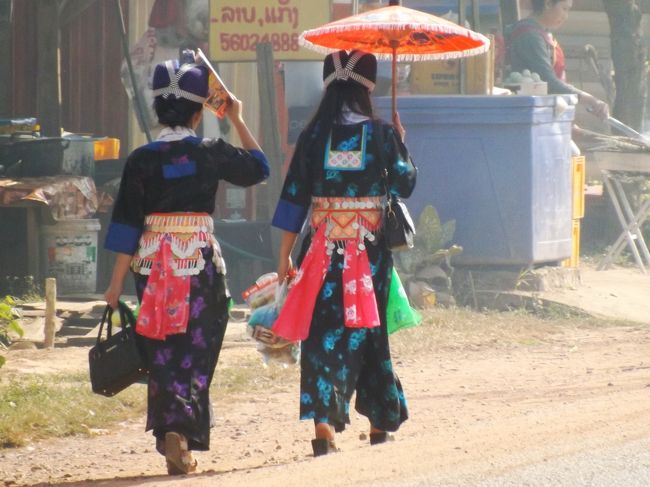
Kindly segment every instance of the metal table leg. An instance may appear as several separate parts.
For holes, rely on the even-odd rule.
[[[597,270],[603,270],[609,267],[613,261],[627,245],[630,249],[641,272],[646,274],[645,264],[650,266],[650,253],[644,239],[640,228],[643,222],[647,219],[650,208],[650,200],[645,201],[641,206],[639,210],[635,213],[633,211],[621,182],[613,175],[608,171],[602,171],[604,184],[609,192],[619,221],[623,230],[607,254],[598,265]]]
[[[641,251],[641,256],[643,257],[645,265],[650,266],[650,254],[641,230],[641,226],[647,217],[647,210],[650,205],[650,202],[646,200],[641,206],[640,210],[635,214],[632,209],[620,179],[614,178],[614,184],[618,190],[623,209],[627,217],[627,221],[630,223],[629,228],[634,237],[637,246]]]

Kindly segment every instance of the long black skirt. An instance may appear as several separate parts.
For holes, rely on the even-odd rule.
[[[372,242],[365,240],[381,324],[374,328],[349,328],[344,326],[342,271],[345,258],[334,251],[322,288],[317,298],[308,338],[301,343],[300,419],[329,424],[338,432],[342,431],[349,422],[350,401],[356,391],[355,410],[367,417],[372,426],[385,431],[396,431],[408,417],[407,404],[401,383],[393,369],[386,324],[386,308],[393,263],[391,254],[381,237]],[[299,262],[303,258],[312,240],[308,236],[304,242]]]
[[[144,338],[150,372],[148,384],[148,406],[146,431],[152,430],[155,437],[162,442],[166,432],[179,432],[188,439],[189,448],[195,450],[208,450],[210,443],[210,429],[213,425],[212,408],[209,396],[209,390],[221,348],[228,320],[228,303],[229,299],[224,275],[217,273],[212,258],[213,252],[211,248],[202,249],[206,264],[204,270],[191,278],[190,303],[190,317],[186,334],[170,335],[163,341]],[[140,302],[148,277],[135,274],[136,288]]]

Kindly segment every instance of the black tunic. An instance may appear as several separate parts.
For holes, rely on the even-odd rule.
[[[127,160],[105,245],[109,250],[132,255],[137,251],[145,216],[154,213],[200,212],[211,214],[214,210],[216,193],[220,179],[242,186],[249,186],[259,182],[269,175],[268,165],[262,152],[239,149],[221,140],[206,140],[190,136],[178,141],[157,141],[135,150]],[[190,315],[186,334],[169,335],[165,341],[145,339],[149,365],[147,430],[152,430],[157,439],[162,440],[167,431],[179,432],[187,437],[190,449],[207,450],[209,445],[212,410],[209,398],[209,388],[217,362],[227,323],[229,297],[219,256],[213,255],[214,248],[201,248],[206,267],[197,275],[191,276],[190,299]],[[148,279],[146,275],[134,274],[138,296],[140,301]]]
[[[335,252],[316,302],[308,338],[302,342],[300,418],[331,424],[339,432],[349,423],[349,404],[353,392],[357,393],[356,410],[368,417],[372,425],[385,431],[396,431],[408,415],[402,387],[392,368],[386,325],[386,306],[392,268],[392,255],[380,233],[377,239],[365,242],[371,269],[381,326],[374,328],[348,328],[344,326],[342,276],[343,256]],[[347,125],[335,125],[330,137],[316,128],[314,132],[301,134],[294,157],[289,168],[272,225],[291,232],[299,232],[307,215],[312,197],[352,197],[383,196],[386,191],[381,168],[387,166],[389,192],[407,198],[415,187],[416,171],[405,147],[391,125],[368,122]],[[359,161],[354,167],[335,168],[329,155],[333,151],[354,151]],[[309,236],[304,242],[299,262],[303,258],[312,241]],[[383,130],[383,137],[377,137],[376,129]],[[382,138],[384,147],[379,147]]]

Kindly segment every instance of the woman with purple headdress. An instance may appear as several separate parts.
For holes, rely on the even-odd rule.
[[[153,79],[154,107],[163,128],[156,141],[134,150],[127,159],[104,247],[117,253],[113,274],[105,296],[107,303],[114,308],[122,292],[124,279],[130,268],[134,274],[140,307],[135,330],[143,339],[149,365],[147,430],[153,430],[158,451],[166,456],[168,474],[185,474],[196,470],[197,464],[190,450],[209,450],[212,412],[209,396],[209,388],[217,362],[228,318],[229,293],[225,281],[226,267],[213,231],[212,214],[219,181],[223,180],[239,186],[249,186],[260,182],[270,175],[267,160],[242,118],[242,103],[234,97],[226,113],[241,141],[241,149],[219,139],[204,139],[196,136],[194,130],[201,121],[203,103],[208,95],[208,70],[200,64],[167,61],[156,66]]]

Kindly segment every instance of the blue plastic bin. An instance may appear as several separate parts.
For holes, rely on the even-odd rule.
[[[465,248],[456,263],[470,265],[526,265],[563,260],[572,254],[572,199],[570,143],[575,96],[405,96],[398,100],[398,110],[407,133],[406,141],[419,172],[416,189],[407,204],[416,218],[426,205],[433,205],[438,211],[442,221],[456,220],[455,242]],[[390,97],[375,99],[379,114],[390,121]]]

